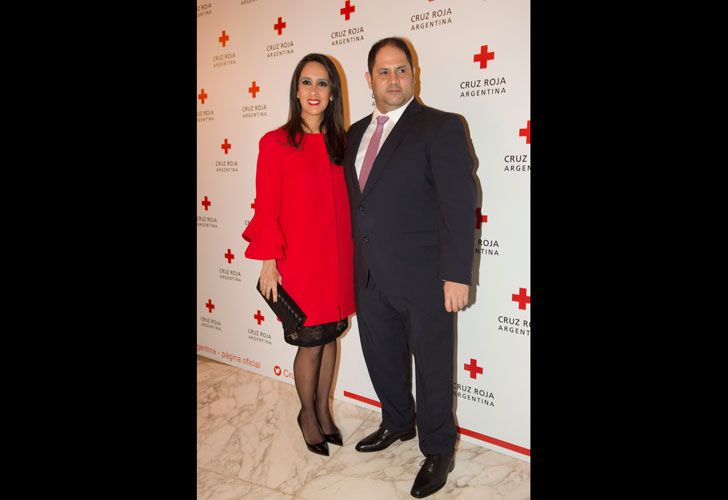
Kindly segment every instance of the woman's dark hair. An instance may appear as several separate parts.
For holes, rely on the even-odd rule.
[[[303,57],[295,68],[291,81],[290,90],[289,115],[288,120],[282,128],[288,132],[288,140],[291,145],[300,149],[304,134],[300,103],[297,97],[298,85],[303,67],[309,62],[317,62],[324,66],[329,75],[331,100],[326,107],[320,128],[326,144],[328,155],[332,163],[339,165],[343,164],[345,141],[342,88],[339,75],[332,61],[325,54],[311,53]]]

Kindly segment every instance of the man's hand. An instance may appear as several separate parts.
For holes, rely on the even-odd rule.
[[[445,309],[449,312],[455,312],[464,309],[468,302],[469,290],[469,285],[448,281],[444,281],[443,287],[444,289],[444,293]]]

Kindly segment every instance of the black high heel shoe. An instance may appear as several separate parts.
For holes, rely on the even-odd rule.
[[[321,432],[324,436],[326,442],[329,443],[340,446],[343,446],[343,440],[340,431],[334,423],[335,432],[330,434],[326,434],[321,426],[319,420],[319,427]],[[318,420],[318,415],[317,418]],[[333,420],[332,423],[333,425]]]
[[[301,422],[301,410],[298,415],[297,420],[300,429],[305,443],[309,451],[316,454],[327,456],[329,456],[329,451],[327,441],[327,439],[325,439],[319,443],[311,445],[307,442],[303,433]]]
[[[332,444],[340,446],[343,446],[343,440],[339,430],[338,431],[338,427],[335,433],[329,434],[323,433],[324,435],[325,441]]]

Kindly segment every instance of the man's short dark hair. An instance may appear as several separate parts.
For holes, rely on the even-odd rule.
[[[375,59],[377,54],[380,49],[386,46],[392,46],[398,48],[404,52],[411,68],[413,69],[412,56],[409,48],[403,38],[397,37],[389,37],[377,41],[371,48],[368,55],[368,70],[371,75],[373,68]]]

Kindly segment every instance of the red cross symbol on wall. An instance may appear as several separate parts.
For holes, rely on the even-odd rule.
[[[208,299],[208,301],[205,305],[205,307],[207,307],[210,313],[211,313],[215,306],[212,302],[211,299]]]
[[[254,199],[254,202],[250,204],[250,208],[253,209],[255,209],[255,203],[256,199]]]
[[[531,297],[526,294],[526,288],[519,288],[519,294],[512,294],[512,301],[520,303],[518,309],[525,310],[526,308],[526,304],[531,302]]]
[[[283,30],[287,25],[286,22],[282,22],[282,17],[278,17],[278,23],[273,26],[276,31],[277,29],[279,37],[281,35]]]
[[[494,52],[488,52],[488,45],[482,45],[480,53],[474,54],[473,58],[473,62],[480,62],[480,68],[486,68],[488,60],[494,60]]]
[[[205,196],[202,202],[203,208],[204,206],[205,211],[208,211],[208,207],[211,205],[211,201],[210,200],[209,201],[207,196]]]
[[[528,127],[519,129],[519,136],[525,136],[526,138],[526,144],[530,144],[530,137],[531,133],[530,128],[530,120],[528,120],[527,122],[527,126]]]
[[[228,263],[232,263],[230,262],[235,258],[234,254],[231,253],[231,249],[229,248],[228,247],[227,252],[224,256],[228,261]]]
[[[201,89],[201,93],[197,96],[198,98],[201,102],[201,104],[204,104],[206,99],[208,96],[208,94],[206,94],[204,89],[205,88]]]
[[[470,364],[464,364],[464,370],[469,371],[470,373],[470,378],[476,379],[478,374],[483,374],[483,368],[477,366],[477,360],[470,358]]]
[[[340,9],[340,14],[345,16],[346,21],[350,20],[350,17],[351,13],[355,11],[355,6],[351,6],[350,4],[350,0],[346,0],[345,5],[345,7]]]
[[[222,34],[218,39],[222,46],[224,47],[226,46],[226,42],[229,40],[229,36],[227,35],[225,29],[224,31],[223,29]]]
[[[265,319],[264,316],[261,315],[261,311],[259,310],[257,310],[257,314],[252,317],[257,320],[258,324],[259,326],[264,319]]]
[[[482,215],[480,206],[476,210],[476,228],[479,229],[481,228],[481,224],[485,222],[486,224],[488,221],[488,215]]]
[[[224,149],[224,153],[227,155],[228,154],[228,150],[233,146],[229,143],[227,138],[225,138],[223,144],[221,144],[221,148]]]
[[[248,88],[248,92],[251,93],[253,98],[256,98],[256,94],[260,91],[260,87],[258,85],[257,87],[256,81],[253,81],[251,87]]]

